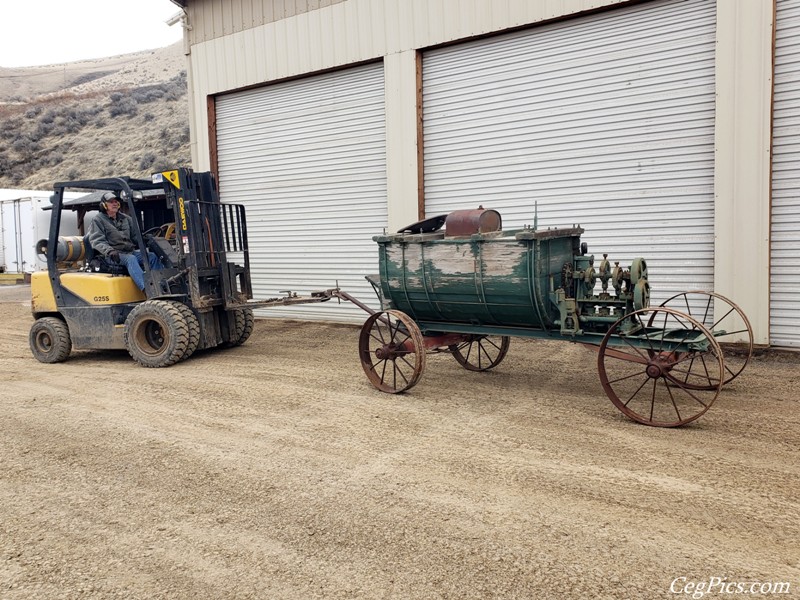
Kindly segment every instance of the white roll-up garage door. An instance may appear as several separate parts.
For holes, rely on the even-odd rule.
[[[713,289],[715,0],[656,0],[430,51],[423,55],[423,100],[425,212],[428,216],[480,205],[501,211],[505,229],[534,223],[534,202],[538,203],[538,227],[583,225],[590,254],[606,253],[626,267],[636,255],[647,258],[654,302],[685,289]]]
[[[278,296],[286,289],[304,296],[313,291],[331,288],[336,285],[377,307],[375,295],[363,276],[377,272],[377,245],[370,239],[387,226],[384,96],[383,65],[377,63],[221,96],[216,105],[219,182],[222,201],[246,205],[254,294],[258,299]],[[329,303],[265,309],[256,313],[260,316],[362,322],[366,313],[347,303]]]
[[[771,241],[770,314],[770,344],[778,346],[800,348],[800,283],[797,278],[800,271],[800,0],[778,0],[777,7],[774,94]]]

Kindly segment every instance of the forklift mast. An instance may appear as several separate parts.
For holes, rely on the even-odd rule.
[[[163,184],[168,206],[174,210],[176,240],[175,249],[182,269],[179,274],[185,277],[186,292],[192,305],[197,309],[221,306],[227,310],[246,304],[248,299],[252,298],[252,290],[245,213],[243,205],[221,203],[213,175],[207,172],[195,173],[187,167],[153,174],[153,183]]]

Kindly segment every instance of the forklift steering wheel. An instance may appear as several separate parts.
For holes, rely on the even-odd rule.
[[[165,223],[160,226],[153,227],[143,232],[143,236],[150,235],[156,237],[161,237],[165,238],[169,240],[174,239],[175,235],[175,223],[169,222],[171,223]]]
[[[162,237],[164,228],[166,226],[159,226],[153,227],[143,232],[143,236],[150,235],[157,237]]]

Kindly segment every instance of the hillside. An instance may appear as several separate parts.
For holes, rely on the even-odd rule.
[[[0,188],[49,189],[55,181],[111,176],[148,177],[151,172],[165,167],[190,165],[188,105],[184,57],[181,42],[165,48],[106,58],[64,64],[22,68],[0,68]]]

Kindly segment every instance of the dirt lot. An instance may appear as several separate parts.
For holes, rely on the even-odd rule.
[[[75,352],[67,363],[46,366],[33,360],[26,339],[31,320],[25,285],[0,291],[0,598],[681,598],[682,583],[724,578],[729,582],[790,582],[791,592],[778,597],[800,597],[800,356],[760,356],[700,420],[682,429],[663,430],[634,424],[618,413],[599,388],[593,352],[568,343],[513,341],[508,358],[494,373],[467,373],[448,355],[431,356],[421,384],[403,396],[382,395],[369,385],[357,360],[356,327],[260,320],[250,341],[237,349],[200,354],[167,370],[138,368],[125,352]]]

